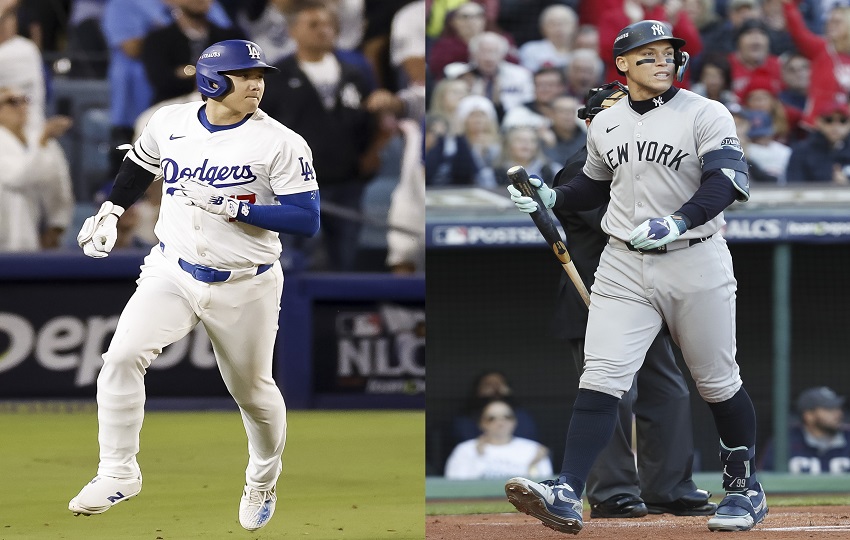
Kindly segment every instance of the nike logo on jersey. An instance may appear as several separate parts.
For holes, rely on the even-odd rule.
[[[620,126],[618,125],[612,127],[606,128],[606,133],[609,133],[618,127]]]
[[[171,134],[169,138],[169,140],[174,140],[186,137],[184,136],[176,136],[173,134]]]

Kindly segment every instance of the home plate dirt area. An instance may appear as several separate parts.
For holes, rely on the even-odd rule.
[[[827,539],[850,538],[850,506],[785,506],[772,509],[765,520],[750,531],[738,533],[711,532],[706,528],[707,517],[677,517],[667,514],[628,519],[589,519],[589,509],[584,516],[584,529],[576,536],[551,530],[535,519],[520,513],[426,516],[426,539],[431,540],[472,540],[517,539],[527,540],[569,538],[632,540],[737,540]]]

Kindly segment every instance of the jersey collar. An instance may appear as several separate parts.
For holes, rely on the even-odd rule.
[[[240,126],[246,122],[253,114],[248,114],[240,121],[234,124],[226,125],[214,125],[210,123],[206,115],[206,103],[200,107],[198,114],[198,118],[201,124],[211,133],[235,128]]]
[[[633,101],[629,96],[629,103],[632,109],[639,114],[643,115],[660,106],[669,102],[679,89],[673,86],[672,85],[669,89],[659,96],[648,100],[638,101]]]

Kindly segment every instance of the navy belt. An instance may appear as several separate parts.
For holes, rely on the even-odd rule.
[[[636,248],[629,242],[624,242],[627,247],[630,251],[635,251],[640,253],[657,254],[662,254],[675,249],[668,249],[669,244],[652,249],[640,249]],[[678,249],[689,247],[702,243],[709,239],[714,235],[709,235],[709,236],[701,238],[690,239],[686,245],[682,245]]]
[[[223,282],[228,280],[234,272],[226,270],[220,270],[202,265],[198,265],[190,263],[178,257],[177,261],[178,265],[195,279],[202,282],[209,283]],[[268,264],[264,264],[256,267],[256,272],[252,275],[259,275],[270,269],[274,265]],[[165,251],[164,243],[160,242],[160,247],[163,252]],[[243,273],[243,269],[235,272]]]

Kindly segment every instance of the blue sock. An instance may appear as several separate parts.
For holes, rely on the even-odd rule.
[[[560,476],[574,489],[576,495],[581,496],[590,470],[599,454],[609,442],[616,423],[619,398],[601,392],[585,389],[579,389],[569,426],[562,468]]]

